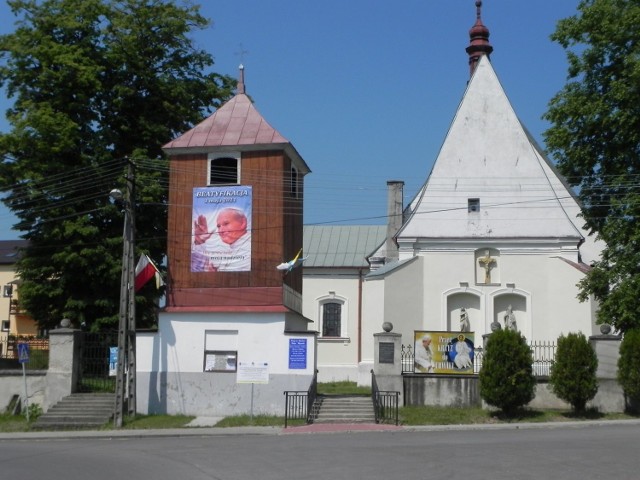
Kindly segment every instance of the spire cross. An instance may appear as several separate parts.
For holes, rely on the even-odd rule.
[[[239,45],[240,50],[234,54],[240,56],[241,62],[239,66],[239,77],[237,85],[237,94],[245,94],[244,71],[243,60],[245,54],[250,53],[244,49],[242,44]]]
[[[244,48],[241,42],[239,45],[239,50],[234,54],[240,57],[240,63],[243,64],[245,55],[249,53],[249,51]]]

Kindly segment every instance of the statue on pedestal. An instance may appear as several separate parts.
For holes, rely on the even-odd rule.
[[[518,331],[516,319],[515,315],[513,312],[512,307],[513,306],[509,305],[506,312],[504,316],[504,319],[505,329],[508,330]]]
[[[469,317],[468,313],[464,307],[461,308],[460,319],[460,331],[463,332],[469,332],[470,330],[470,324]]]

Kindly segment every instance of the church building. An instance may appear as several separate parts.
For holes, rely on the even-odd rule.
[[[404,345],[413,345],[421,332],[463,332],[481,349],[486,336],[499,327],[518,330],[531,342],[553,341],[568,332],[597,333],[595,301],[579,302],[577,285],[603,248],[583,227],[580,205],[572,191],[518,118],[492,66],[489,33],[481,18],[482,2],[476,1],[477,11],[467,50],[471,77],[427,180],[412,200],[403,206],[401,181],[388,181],[388,226],[306,226],[303,233],[302,217],[304,177],[311,170],[290,142],[266,122],[245,93],[244,72],[241,68],[237,94],[208,118],[164,146],[170,161],[167,306],[160,314],[158,332],[137,334],[137,387],[139,412],[223,416],[242,413],[282,414],[285,390],[307,390],[317,371],[319,381],[348,380],[370,385],[374,358],[374,336],[391,324]],[[303,268],[289,268],[302,250],[306,260]]]
[[[361,307],[362,327],[358,333],[359,355],[357,382],[368,385],[374,358],[373,335],[382,331],[383,322],[391,322],[394,332],[402,334],[402,344],[414,346],[418,331],[473,333],[475,348],[482,348],[484,337],[496,328],[517,329],[530,341],[556,341],[561,334],[580,331],[587,336],[597,334],[595,301],[579,302],[577,285],[601,251],[601,245],[583,228],[578,201],[570,188],[519,120],[492,66],[490,58],[493,48],[489,41],[489,31],[481,19],[482,2],[476,1],[477,19],[470,31],[469,57],[470,79],[429,176],[415,197],[404,208],[390,195],[390,225],[398,222],[384,242],[367,256],[372,270],[363,278]],[[356,365],[351,365],[346,376],[353,381]],[[323,376],[323,361],[319,361],[319,378]],[[324,344],[320,343],[319,359],[323,359]],[[316,328],[323,318],[315,315]],[[305,305],[316,300],[305,296]],[[335,291],[335,297],[341,298],[341,292]]]

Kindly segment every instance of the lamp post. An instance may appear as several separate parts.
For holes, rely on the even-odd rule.
[[[127,182],[125,195],[119,189],[113,189],[110,193],[111,198],[118,204],[122,205],[124,212],[123,247],[121,283],[119,312],[118,335],[118,351],[116,381],[116,393],[114,423],[115,428],[122,427],[125,409],[128,415],[135,415],[136,409],[136,363],[135,352],[136,348],[135,339],[136,324],[135,315],[135,266],[134,262],[135,246],[134,164],[128,160]]]

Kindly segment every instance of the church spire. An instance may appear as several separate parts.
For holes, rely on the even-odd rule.
[[[239,66],[239,78],[237,84],[237,94],[245,94],[244,72],[244,67],[241,63]]]
[[[470,75],[472,75],[481,56],[485,55],[489,56],[492,52],[493,48],[489,41],[489,29],[482,23],[481,14],[482,0],[477,0],[475,3],[477,9],[476,22],[469,32],[470,39],[470,43],[466,50],[469,56]]]

